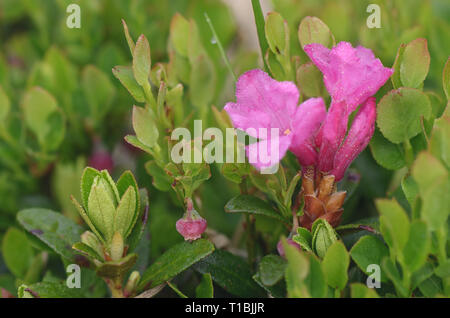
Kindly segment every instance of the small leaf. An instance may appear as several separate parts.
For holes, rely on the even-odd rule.
[[[308,275],[305,279],[305,284],[308,290],[311,297],[314,298],[322,298],[327,296],[328,287],[325,278],[321,265],[320,261],[313,255],[309,255],[310,266]]]
[[[312,234],[305,228],[300,227],[296,229],[298,234],[293,236],[292,238],[294,242],[298,243],[303,250],[312,252]]]
[[[214,97],[216,89],[217,76],[214,68],[214,64],[208,56],[204,55],[200,55],[194,59],[191,64],[192,69],[190,75],[190,85],[191,100],[194,105],[199,108],[206,107],[210,104]]]
[[[1,250],[4,261],[10,272],[14,274],[18,278],[23,279],[32,263],[33,259],[33,251],[31,245],[28,241],[27,237],[25,233],[15,228],[10,227],[4,236],[2,242],[2,250]]]
[[[419,88],[426,77],[428,73],[430,62],[430,56],[427,45],[427,39],[420,38],[411,42],[405,47],[400,65],[400,77],[404,87],[408,87],[415,88]]]
[[[173,16],[171,23],[170,28],[170,38],[173,45],[175,49],[178,54],[184,57],[188,57],[188,50],[189,30],[190,28],[189,23],[181,14],[177,13]]]
[[[410,228],[410,223],[407,214],[397,202],[395,199],[390,200],[388,199],[378,199],[376,202],[376,207],[380,214],[380,229],[386,242],[389,246],[397,251],[397,253],[401,253],[408,240]]]
[[[135,79],[138,84],[143,87],[150,85],[148,81],[150,75],[151,65],[150,47],[149,43],[147,39],[144,35],[141,35],[136,43],[133,55],[133,63],[132,67]]]
[[[135,44],[129,33],[129,30],[127,25],[125,21],[125,20],[122,19],[122,22],[125,36],[130,50],[132,55],[134,54]]]
[[[389,257],[387,257],[383,259],[382,264],[382,272],[384,272],[388,278],[392,281],[399,294],[403,297],[407,297],[408,296],[408,292],[404,286],[401,278],[400,273],[397,267]]]
[[[83,92],[89,105],[90,113],[96,125],[100,125],[100,122],[109,111],[116,92],[113,84],[111,81],[109,76],[93,65],[88,65],[83,69],[82,74],[81,84]]]
[[[199,298],[213,298],[214,296],[214,292],[211,274],[207,273],[206,273],[202,275],[202,279],[200,283],[196,288],[196,297]]]
[[[416,89],[408,88],[399,88],[401,89],[391,91],[382,98],[378,106],[377,124],[384,136],[393,143],[399,143],[407,140],[417,135],[422,131],[421,120],[422,116],[427,119],[431,114],[431,105],[428,96]]]
[[[77,242],[71,247],[75,250],[85,256],[93,260],[104,261],[104,259],[91,247],[81,242]]]
[[[402,61],[403,57],[403,54],[406,46],[405,44],[401,44],[397,52],[396,58],[393,67],[394,71],[391,77],[391,80],[394,88],[397,89],[403,86],[403,85],[400,78],[400,65]]]
[[[345,287],[348,279],[348,275],[347,272],[350,260],[350,258],[346,249],[342,242],[337,241],[332,245],[330,246],[322,262],[322,269],[325,275],[326,280],[328,285],[334,288],[341,290]]]
[[[361,270],[368,275],[373,272],[367,272],[368,265],[374,264],[381,265],[383,258],[389,255],[389,251],[385,244],[376,237],[371,235],[367,235],[362,237],[352,248],[350,252],[351,257]],[[386,281],[385,275],[381,272],[381,281]]]
[[[128,91],[133,97],[137,102],[144,103],[145,101],[145,96],[143,90],[135,80],[132,68],[127,66],[115,66],[112,70],[114,75]]]
[[[81,240],[80,237],[83,232],[83,228],[66,217],[59,213],[45,209],[33,208],[19,211],[17,218],[18,222],[29,232],[43,242],[59,255],[70,261],[74,261],[74,252],[72,249],[72,245]]]
[[[259,264],[258,269],[259,277],[262,283],[266,286],[272,286],[279,282],[284,276],[285,271],[286,267],[286,261],[282,258],[276,255],[265,255],[261,260]]]
[[[420,269],[425,263],[429,252],[430,244],[430,235],[427,229],[427,225],[424,221],[416,220],[411,223],[411,226],[408,241],[404,248],[403,253],[403,263],[410,273],[414,272]]]
[[[337,241],[337,236],[335,231],[327,221],[323,219],[317,219],[313,224],[311,229],[312,237],[312,248],[316,254],[321,258],[323,258],[327,252],[328,248]]]
[[[136,198],[136,193],[133,187],[130,186],[121,199],[115,213],[114,220],[114,232],[118,231],[125,240],[131,231],[133,225],[133,220],[135,220],[136,207],[137,203]]]
[[[108,192],[107,187],[103,181],[102,183],[102,179],[96,179],[91,189],[88,201],[88,207],[87,211],[89,219],[91,220],[93,224],[104,236],[108,243],[111,239],[113,234],[114,220],[115,208],[114,203],[111,197]]]
[[[152,264],[144,273],[138,287],[138,291],[155,287],[171,279],[197,262],[210,254],[214,251],[214,247],[212,243],[202,238],[191,243],[189,242],[183,242],[176,245],[167,251]]]
[[[252,278],[252,274],[247,262],[243,259],[223,250],[216,250],[216,251],[193,266],[201,274],[210,273],[213,281],[234,296],[245,297],[261,297],[265,296],[265,292]]]
[[[370,142],[370,149],[375,160],[379,164],[385,168],[391,170],[397,170],[405,166],[405,162],[403,153],[399,145],[392,143],[384,137],[378,129],[376,129],[372,138]]]
[[[21,298],[80,298],[84,297],[80,289],[67,287],[65,283],[49,282],[42,282],[30,285],[21,285],[18,290],[18,297]]]
[[[225,211],[229,213],[247,213],[259,215],[262,215],[279,220],[279,221],[286,222],[286,220],[278,213],[266,202],[256,197],[249,195],[240,195],[231,199],[225,206]]]
[[[134,131],[136,132],[136,136],[138,140],[146,146],[151,148],[155,146],[157,143],[159,135],[158,129],[154,117],[149,108],[145,108],[134,106],[133,109],[132,119]]]
[[[412,209],[415,205],[415,202],[417,198],[419,190],[418,186],[413,177],[409,176],[406,176],[402,179],[401,184],[402,190]]]
[[[65,130],[64,119],[55,99],[53,96],[43,89],[38,87],[33,87],[25,93],[22,104],[25,122],[27,125],[37,138],[40,146],[45,150],[55,150],[60,144],[64,138]]]
[[[288,244],[284,238],[282,242],[285,252],[288,263],[285,274],[288,297],[293,298],[297,298],[310,297],[309,292],[306,285],[305,280],[308,275],[310,266],[309,260],[306,255],[302,253],[292,246]]]
[[[278,54],[289,55],[289,31],[287,23],[279,13],[275,12],[270,12],[267,16],[265,24],[265,33],[268,44],[273,53]]]
[[[318,43],[330,48],[334,45],[335,40],[333,35],[327,25],[323,21],[316,17],[306,16],[301,22],[299,26],[298,35],[299,40],[302,47],[302,49],[305,45],[313,43]]]
[[[360,283],[353,283],[355,284],[351,284],[351,297],[354,298],[379,298],[378,294],[376,292],[373,288],[369,288],[365,285]]]

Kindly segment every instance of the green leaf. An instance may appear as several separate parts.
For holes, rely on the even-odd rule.
[[[198,107],[207,107],[212,101],[215,95],[217,78],[213,63],[210,58],[206,55],[200,55],[194,59],[191,64],[192,69],[190,75],[190,88],[191,100],[194,105]]]
[[[252,6],[257,32],[259,43],[259,44],[261,51],[261,55],[267,72],[268,68],[265,60],[264,57],[269,48],[266,37],[265,36],[265,24],[264,15],[261,7],[260,0],[252,0]]]
[[[288,244],[284,238],[282,241],[283,247],[285,251],[288,264],[286,270],[285,275],[288,297],[293,298],[297,298],[310,297],[308,289],[306,285],[305,280],[308,275],[310,266],[310,261],[307,256],[299,251],[294,247]]]
[[[265,24],[265,33],[268,44],[273,53],[278,54],[289,55],[289,31],[287,23],[279,13],[275,12],[270,12],[267,16]]]
[[[434,298],[439,295],[443,295],[443,289],[441,280],[436,276],[434,275],[419,284],[419,289],[422,294],[426,297],[430,298]]]
[[[443,88],[448,101],[449,99],[450,101],[450,57],[449,57],[444,67],[443,74]]]
[[[2,122],[5,120],[9,113],[11,107],[9,98],[8,97],[1,86],[0,87],[0,122]]]
[[[112,70],[114,75],[128,91],[133,97],[137,102],[144,103],[145,101],[145,96],[143,90],[135,80],[132,68],[128,66],[115,66]]]
[[[129,48],[132,55],[134,54],[135,44],[131,36],[130,35],[128,27],[124,20],[122,18],[122,21],[124,32]]]
[[[133,112],[132,117],[133,127],[137,138],[141,143],[150,148],[154,147],[157,143],[159,135],[158,129],[153,115],[151,112],[150,108],[144,108],[136,106],[133,106]]]
[[[319,70],[312,62],[308,62],[299,66],[297,70],[296,77],[301,93],[307,97],[318,97],[323,96],[325,91],[325,87],[323,81],[323,75]]]
[[[145,164],[145,168],[147,172],[147,173],[153,177],[153,183],[152,183],[155,188],[161,191],[168,192],[171,188],[171,179],[166,173],[163,168],[162,168],[154,161],[149,161]]]
[[[102,124],[100,121],[109,111],[116,92],[113,84],[111,81],[109,76],[93,65],[88,65],[83,69],[81,83],[82,89],[88,103],[92,119],[96,125]]]
[[[400,78],[400,65],[402,61],[403,57],[403,54],[406,46],[405,44],[401,44],[397,52],[396,59],[395,59],[393,67],[394,71],[391,77],[391,80],[394,88],[397,89],[403,86],[403,85]]]
[[[214,251],[214,247],[212,243],[202,238],[191,243],[189,242],[183,242],[176,245],[167,251],[152,264],[144,273],[138,287],[138,291],[155,287],[169,280],[210,254]]]
[[[317,219],[313,224],[311,229],[312,237],[312,248],[316,254],[321,258],[323,258],[327,252],[328,248],[337,241],[337,236],[335,231],[327,221],[323,219]]]
[[[287,221],[278,213],[266,202],[254,196],[248,195],[240,195],[231,199],[225,206],[225,211],[229,213],[247,213],[259,215],[263,215],[268,217],[276,219],[283,222]]]
[[[427,229],[427,224],[423,221],[418,220],[414,220],[411,224],[408,241],[404,248],[403,253],[403,263],[404,267],[408,269],[409,272],[414,272],[420,269],[425,263],[429,252],[430,246],[430,235]]]
[[[65,132],[65,123],[63,115],[58,106],[55,98],[45,90],[39,87],[33,87],[25,93],[22,101],[22,105],[25,122],[29,128],[37,138],[39,145],[45,150],[55,150],[63,140]]]
[[[348,274],[347,272],[350,260],[349,255],[345,247],[342,242],[337,241],[329,247],[322,262],[322,268],[328,285],[334,288],[341,290],[345,288],[348,278]]]
[[[313,255],[309,255],[309,261],[310,265],[309,272],[307,276],[304,281],[307,289],[309,291],[309,295],[313,298],[322,298],[327,296],[328,289],[324,273],[322,269],[320,261]]]
[[[369,288],[365,285],[360,283],[353,283],[355,284],[351,284],[351,297],[354,298],[379,298],[378,294],[376,292],[373,288]]]
[[[421,117],[428,119],[431,114],[431,105],[427,95],[416,89],[410,88],[400,88],[391,91],[383,97],[379,103],[378,108],[377,124],[384,136],[393,143],[399,143],[410,139],[418,134],[422,131],[421,121]]]
[[[125,240],[130,233],[134,224],[133,221],[135,221],[137,201],[136,198],[136,192],[132,186],[130,186],[121,199],[115,213],[114,220],[114,232],[118,231]]]
[[[108,192],[107,185],[100,179],[96,179],[91,189],[88,200],[88,209],[87,213],[89,218],[93,224],[104,236],[107,242],[109,242],[113,236],[115,207],[114,202]]]
[[[75,254],[71,246],[80,240],[80,236],[83,232],[83,228],[61,214],[50,210],[37,208],[32,208],[19,211],[17,218],[18,222],[29,232],[43,242],[58,254],[67,260],[74,261]]]
[[[312,252],[312,234],[305,228],[300,227],[296,229],[298,234],[293,236],[292,238],[294,242],[298,243],[303,250]]]
[[[308,44],[314,43],[318,43],[330,48],[335,44],[335,40],[333,35],[327,25],[323,21],[316,17],[306,16],[301,22],[299,26],[298,35],[299,40],[302,48]]]
[[[80,290],[81,289],[67,287],[65,283],[47,282],[42,282],[34,284],[28,286],[26,285],[21,285],[18,290],[18,297],[21,298],[80,298],[84,297]]]
[[[380,215],[380,229],[386,242],[390,248],[394,249],[400,255],[409,238],[410,224],[407,214],[397,202],[395,199],[390,200],[388,199],[378,199],[375,203]]]
[[[202,279],[200,283],[196,288],[196,297],[199,298],[213,298],[214,296],[214,292],[211,274],[207,273],[203,274]]]
[[[416,200],[418,196],[419,189],[417,184],[413,178],[414,177],[408,176],[402,177],[401,186],[404,194],[410,205],[412,209],[415,205]]]
[[[409,296],[408,294],[408,290],[403,286],[402,277],[401,279],[400,273],[395,263],[388,257],[387,257],[385,258],[384,258],[381,264],[382,264],[382,272],[384,272],[388,278],[392,281],[400,296],[405,297]]]
[[[367,271],[367,267],[372,264],[381,265],[383,258],[389,255],[389,251],[383,242],[374,236],[370,235],[362,237],[352,248],[350,251],[350,255],[354,261],[361,270],[368,275],[372,273]],[[387,277],[381,272],[381,281],[385,282]]]
[[[419,88],[425,79],[428,73],[430,62],[430,55],[428,51],[427,40],[422,38],[419,38],[409,43],[404,49],[402,59],[400,65],[400,77],[404,87]]]
[[[104,261],[104,260],[93,248],[86,244],[81,242],[77,242],[71,247],[75,250],[81,254],[85,256],[86,256],[92,260]]]
[[[215,282],[229,293],[235,296],[242,297],[265,297],[265,292],[252,278],[252,274],[247,262],[243,259],[223,250],[216,250],[215,252],[194,265],[194,269],[203,274],[210,273],[212,278]]]
[[[4,261],[10,272],[14,274],[17,277],[23,279],[32,263],[33,259],[33,252],[31,244],[28,242],[27,237],[25,233],[15,228],[11,227],[6,233],[3,238],[2,245],[2,250],[1,250]]]
[[[399,145],[392,143],[384,137],[378,129],[376,129],[372,138],[370,142],[370,149],[375,160],[379,164],[385,168],[391,170],[398,170],[406,165],[403,153]]]
[[[149,79],[151,67],[151,62],[150,47],[149,43],[147,39],[143,34],[138,39],[133,54],[133,62],[132,67],[134,75],[136,81],[140,86],[145,87],[149,85],[148,79]]]
[[[261,260],[259,264],[258,269],[259,277],[262,283],[266,286],[272,286],[279,282],[284,276],[285,271],[286,267],[286,261],[282,258],[276,255],[265,255]]]
[[[189,23],[181,14],[177,13],[173,17],[170,26],[170,38],[173,45],[176,51],[180,56],[187,57],[188,55],[188,50],[189,30],[190,28]]]
[[[436,275],[442,278],[445,278],[450,277],[450,261],[449,259],[444,262],[438,265],[440,266],[436,267],[434,271]]]

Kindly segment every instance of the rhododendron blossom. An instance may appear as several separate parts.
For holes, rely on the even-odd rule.
[[[275,158],[271,158],[270,164],[280,161],[288,150],[294,153],[302,166],[316,166],[320,172],[333,174],[336,182],[341,180],[348,166],[367,145],[373,135],[376,116],[375,101],[372,97],[391,75],[392,69],[384,67],[369,49],[361,47],[353,48],[350,43],[342,42],[330,50],[320,44],[305,45],[305,51],[324,75],[324,81],[332,100],[328,113],[322,98],[310,98],[297,107],[299,92],[295,84],[291,82],[278,82],[261,70],[254,70],[247,72],[240,77],[236,86],[237,103],[229,103],[224,107],[230,117],[235,128],[246,131],[250,136],[260,138],[259,142],[246,147],[248,158],[255,159],[254,154],[258,154],[257,160],[249,160],[257,169],[268,168],[268,160],[262,160],[260,148],[271,149],[265,153],[272,156],[274,142],[279,142],[279,148]],[[347,138],[345,138],[350,113],[362,104],[355,118]],[[265,128],[267,132],[263,135],[261,128]],[[277,128],[277,134],[273,134],[273,128]]]

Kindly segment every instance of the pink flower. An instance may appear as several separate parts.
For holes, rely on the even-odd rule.
[[[192,241],[200,238],[202,233],[206,230],[207,225],[207,221],[200,216],[197,211],[193,209],[189,210],[189,207],[185,214],[184,214],[183,218],[179,219],[176,223],[176,228],[179,233],[183,236],[185,240],[189,240]]]
[[[371,50],[360,46],[353,48],[351,44],[347,42],[340,42],[333,48],[329,49],[322,45],[316,43],[307,45],[303,48],[307,54],[323,74],[325,85],[334,103],[344,102],[347,114],[352,112],[369,97],[374,95],[384,84],[393,73],[393,69],[384,67],[379,59],[376,58]]]
[[[247,146],[246,151],[251,163],[258,169],[267,168],[279,162],[284,156],[288,149],[299,155],[304,154],[304,160],[308,162],[316,162],[316,155],[309,150],[313,135],[319,128],[326,114],[326,110],[323,100],[319,98],[311,99],[298,106],[299,93],[295,84],[291,82],[278,82],[262,71],[257,69],[244,73],[239,79],[236,85],[236,103],[227,103],[224,109],[227,111],[235,128],[245,131],[251,136],[259,139],[259,142]]]
[[[346,142],[347,146],[340,148],[346,136],[349,115],[361,104],[365,102],[379,90],[393,73],[392,69],[384,67],[379,59],[375,58],[371,50],[360,46],[353,48],[349,42],[341,42],[330,50],[320,44],[310,44],[305,46],[305,51],[324,75],[324,82],[332,99],[328,114],[315,140],[316,146],[320,148],[318,156],[319,160],[317,167],[319,171],[327,173],[331,171],[336,174],[336,181],[341,179],[346,168],[367,145],[368,141],[363,143],[361,135],[361,142],[355,140],[357,136],[353,136],[353,143],[363,145],[363,147],[350,146],[350,141]],[[360,115],[360,120],[372,120],[358,125],[360,130],[366,128],[364,137],[369,140],[373,134],[372,125],[376,115],[372,116]],[[361,113],[371,113],[371,107],[367,106]],[[349,163],[342,158],[352,158]],[[339,152],[339,158],[335,157]],[[339,163],[339,167],[335,166]]]
[[[361,107],[354,119],[350,130],[346,139],[334,157],[334,165],[331,173],[335,176],[336,180],[342,179],[346,170],[350,164],[357,156],[368,144],[375,130],[376,110],[376,101],[374,97],[369,97],[365,103]]]

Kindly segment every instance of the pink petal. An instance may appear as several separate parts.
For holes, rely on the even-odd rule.
[[[270,139],[261,140],[261,141],[251,144],[246,147],[246,152],[250,163],[259,170],[266,169],[275,165],[283,158],[290,146],[292,141],[293,134],[282,136],[275,136]]]
[[[290,149],[297,157],[301,165],[305,166],[315,164],[317,160],[317,154],[314,148],[313,139],[318,131],[322,123],[326,117],[326,107],[322,98],[310,98],[299,106],[296,113],[292,124],[294,131],[294,135]]]
[[[331,171],[333,167],[334,159],[336,153],[345,137],[348,121],[348,116],[346,110],[345,103],[343,102],[339,103],[332,101],[331,105],[324,123],[319,133],[318,138],[316,138],[316,143],[320,146],[318,164],[319,171],[323,172],[327,172]]]
[[[384,84],[393,73],[392,69],[384,67],[379,59],[375,58],[371,50],[360,46],[353,48],[351,44],[347,42],[341,42],[330,50],[320,44],[310,44],[305,47],[305,51],[324,75],[324,82],[327,89],[333,100],[337,102],[344,101],[347,103],[347,113],[352,112],[369,97],[374,95]]]
[[[235,128],[243,130],[250,128],[279,128],[283,132],[291,128],[291,120],[296,111],[299,97],[299,93],[295,84],[291,82],[279,82],[273,79],[268,74],[258,69],[245,72],[239,79],[236,85],[236,103],[228,103],[224,108],[228,113]],[[258,137],[257,135],[252,137]]]
[[[370,97],[361,107],[354,119],[347,137],[341,148],[338,151],[334,160],[334,167],[331,173],[335,176],[335,180],[338,181],[342,179],[346,170],[351,163],[368,144],[374,132],[376,115],[376,102],[374,97]]]

